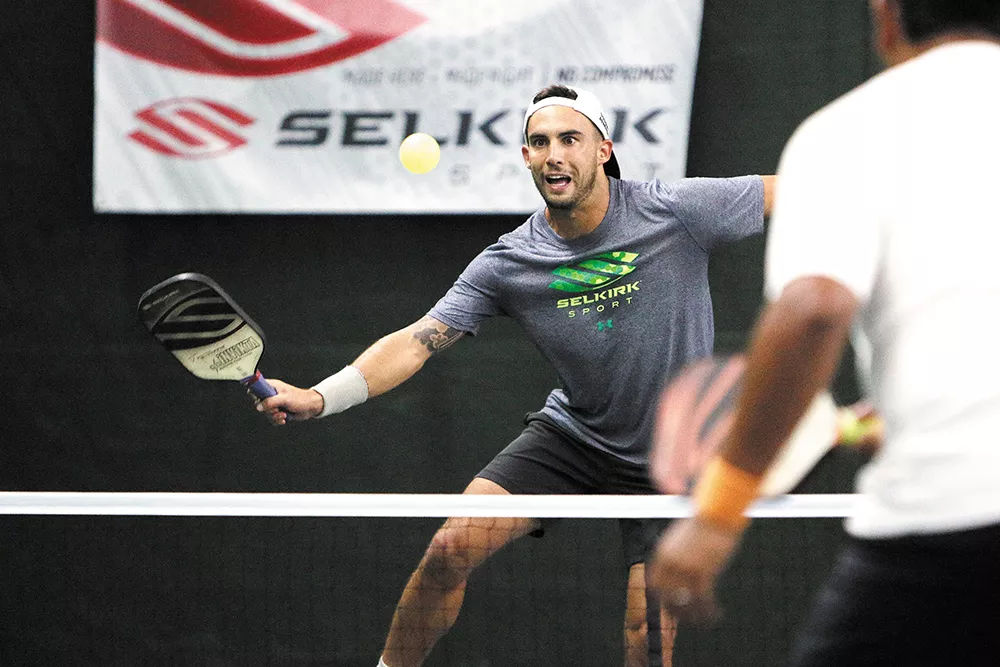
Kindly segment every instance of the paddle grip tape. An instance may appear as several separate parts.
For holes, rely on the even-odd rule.
[[[254,375],[245,378],[239,381],[247,387],[254,396],[262,400],[277,394],[276,390],[263,376],[259,371],[255,371]]]

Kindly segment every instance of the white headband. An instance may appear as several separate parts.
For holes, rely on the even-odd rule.
[[[523,120],[522,135],[523,139],[527,144],[527,128],[530,117],[540,109],[550,106],[563,106],[571,108],[584,115],[597,127],[603,138],[607,140],[611,140],[611,132],[599,100],[593,93],[574,87],[566,86],[571,90],[577,93],[577,99],[562,97],[548,97],[531,104],[526,111]],[[620,168],[613,151],[610,158],[604,165],[604,169],[607,174],[616,178],[620,178]]]
[[[564,106],[574,109],[588,118],[598,129],[604,139],[610,139],[610,129],[605,117],[599,100],[594,94],[574,87],[567,87],[577,93],[577,98],[573,99],[562,97],[548,97],[532,104],[526,111],[523,121],[522,135],[527,139],[527,128],[530,117],[540,109],[550,106]]]

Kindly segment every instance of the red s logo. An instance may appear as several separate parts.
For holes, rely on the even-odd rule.
[[[395,39],[424,22],[426,18],[391,0],[98,0],[97,38],[126,53],[161,64],[199,73],[243,77],[287,74],[319,67],[351,57]]]
[[[129,138],[156,152],[172,157],[195,159],[218,156],[245,145],[248,141],[236,131],[253,123],[255,119],[233,108],[209,100],[190,98],[178,98],[158,102],[136,113],[136,117],[142,122],[144,127],[129,134]]]

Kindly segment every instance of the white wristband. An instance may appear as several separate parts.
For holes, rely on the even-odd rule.
[[[321,394],[324,400],[324,406],[318,417],[323,417],[340,412],[366,401],[369,395],[369,391],[367,382],[360,370],[355,367],[349,365],[339,371],[316,384],[311,388]]]

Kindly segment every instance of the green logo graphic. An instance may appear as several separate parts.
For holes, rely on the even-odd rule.
[[[630,264],[640,255],[636,253],[621,251],[615,251],[601,254],[591,257],[574,264],[561,266],[552,272],[558,278],[549,285],[550,288],[566,292],[585,292],[608,286],[634,271],[635,267]]]

